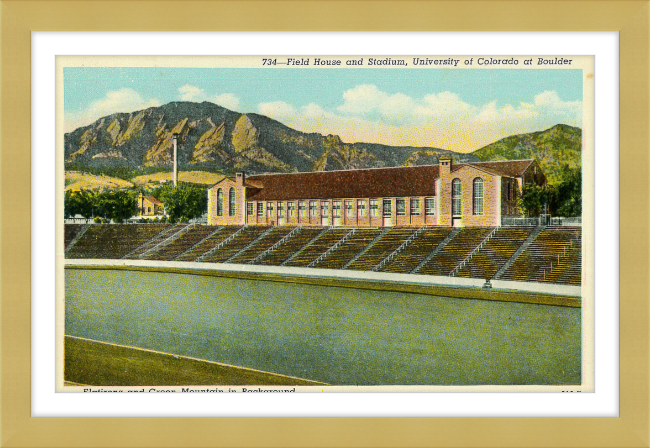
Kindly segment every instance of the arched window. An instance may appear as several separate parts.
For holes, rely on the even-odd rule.
[[[457,178],[452,181],[452,216],[461,216],[462,214],[461,202],[462,188],[460,179]]]
[[[217,216],[222,216],[223,214],[223,192],[221,188],[220,187],[217,191],[217,208],[216,213],[217,211]]]
[[[235,214],[235,190],[236,189],[232,188],[229,191],[229,216],[234,216]]]
[[[483,215],[483,200],[484,196],[483,189],[483,178],[475,178],[473,181],[473,215]]]

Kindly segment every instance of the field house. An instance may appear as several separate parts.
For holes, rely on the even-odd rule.
[[[335,269],[551,283],[581,285],[581,228],[576,226],[501,226],[502,217],[517,215],[516,202],[524,182],[544,184],[547,179],[533,160],[455,164],[442,158],[439,165],[430,166],[249,176],[240,173],[234,178],[225,178],[208,190],[208,225],[190,224],[117,224],[92,225],[70,224],[65,226],[65,254],[68,259],[129,259],[244,264]]]

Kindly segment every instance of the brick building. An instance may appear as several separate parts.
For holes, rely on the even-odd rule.
[[[161,214],[164,212],[164,206],[162,202],[155,198],[151,196],[145,196],[144,194],[140,193],[137,198],[138,213],[142,216],[153,216]]]
[[[535,160],[519,160],[488,162],[457,163],[441,158],[438,165],[369,169],[246,176],[238,172],[234,178],[225,178],[208,189],[208,225],[290,225],[381,227],[390,226],[497,226],[501,224],[501,216],[518,216],[516,202],[524,183],[544,184],[547,180]]]

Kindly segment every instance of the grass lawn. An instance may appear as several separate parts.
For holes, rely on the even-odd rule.
[[[275,374],[171,355],[79,339],[65,336],[64,381],[95,386],[146,386],[227,385],[317,385],[322,383]]]

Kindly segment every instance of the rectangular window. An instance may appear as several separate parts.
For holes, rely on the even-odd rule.
[[[413,216],[418,216],[421,214],[420,205],[420,199],[411,199],[410,202],[410,214]]]
[[[425,198],[425,213],[428,217],[429,216],[435,215],[435,198]]]
[[[254,214],[254,205],[252,202],[248,202],[247,205],[247,215],[251,216],[252,215]]]
[[[277,205],[277,215],[280,219],[280,217],[284,217],[284,203],[282,202],[278,202]]]
[[[267,214],[267,218],[271,218],[273,215],[273,203],[271,202],[267,202],[266,206]]]
[[[352,200],[347,200],[345,201],[346,217],[351,218],[354,216],[353,213],[353,205]]]
[[[367,216],[366,207],[366,201],[364,200],[358,200],[357,203],[357,216],[361,218]]]
[[[370,202],[370,207],[371,217],[378,217],[379,215],[379,201],[375,199],[372,199]]]
[[[316,201],[310,201],[309,206],[309,211],[311,216],[316,216],[317,214],[317,208]]]
[[[389,199],[384,199],[383,202],[383,216],[386,217],[391,217],[392,215],[392,207],[391,200]]]
[[[340,218],[341,216],[341,202],[339,201],[335,201],[333,205],[333,217],[336,218]]]
[[[293,202],[288,202],[287,207],[288,213],[288,217],[291,218],[295,217],[296,216],[295,209],[295,203]]]
[[[405,199],[397,199],[396,201],[396,205],[397,215],[399,216],[403,216],[406,214],[405,205]]]
[[[321,212],[323,217],[328,217],[329,215],[329,202],[327,201],[325,201],[321,203]]]
[[[264,203],[262,202],[258,202],[257,205],[257,216],[262,217],[264,214]]]
[[[299,202],[299,205],[298,205],[300,217],[307,217],[308,210],[307,203],[305,202]]]

